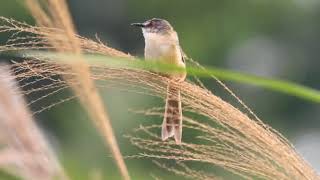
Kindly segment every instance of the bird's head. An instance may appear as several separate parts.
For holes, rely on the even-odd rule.
[[[132,26],[141,27],[144,34],[147,33],[167,34],[172,33],[170,32],[174,31],[172,27],[169,22],[163,19],[155,18],[148,20],[143,23],[133,23],[131,24]]]

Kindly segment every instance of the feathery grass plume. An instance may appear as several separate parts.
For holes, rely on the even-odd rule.
[[[222,178],[215,176],[211,174],[206,174],[199,170],[194,170],[190,168],[185,164],[181,162],[177,161],[175,166],[169,166],[165,164],[161,163],[157,161],[153,161],[153,163],[157,165],[159,167],[168,170],[168,171],[180,176],[186,177],[190,179],[205,180],[222,180]]]
[[[0,167],[6,169],[14,174],[18,175],[26,179],[42,180],[59,178],[60,179],[68,179],[42,133],[35,123],[34,119],[29,111],[23,98],[19,92],[14,77],[11,73],[9,67],[3,64],[0,64],[0,135],[1,139],[0,142],[1,146],[0,157]]]
[[[129,180],[130,179],[128,171],[119,148],[106,110],[93,81],[91,81],[89,68],[81,56],[83,50],[80,42],[84,40],[76,36],[75,29],[65,0],[56,0],[44,1],[44,5],[50,12],[46,13],[41,6],[39,0],[25,0],[26,4],[29,9],[40,26],[47,25],[44,29],[51,31],[55,28],[63,30],[58,33],[50,33],[40,34],[40,41],[36,41],[39,35],[28,45],[35,45],[39,44],[52,47],[55,50],[59,52],[67,52],[76,54],[76,59],[77,61],[70,66],[70,71],[76,75],[71,77],[69,76],[63,75],[64,78],[73,90],[87,111],[94,123],[96,127],[104,138],[103,139],[110,149],[117,165],[123,178],[124,179]],[[96,51],[100,48],[93,45],[96,44],[92,43],[90,44]],[[31,31],[42,32],[32,29],[31,27]],[[71,83],[76,80],[79,83]],[[115,50],[111,53],[117,53]],[[10,24],[10,20],[6,22]],[[8,31],[5,29],[1,31]],[[28,29],[27,27],[22,29]]]
[[[56,27],[52,27],[32,26],[25,23],[4,17],[0,17],[0,33],[5,32],[12,33],[12,35],[5,45],[1,45],[0,52],[16,51],[21,50],[28,50],[32,49],[39,50],[45,49],[45,50],[58,48],[62,51],[67,51],[71,49],[65,42],[67,37],[65,30]],[[75,34],[74,35],[78,42],[84,52],[99,54],[104,55],[118,57],[129,58],[133,59],[133,56],[130,55],[109,47],[98,40],[96,41],[89,39],[80,36]],[[18,36],[23,33],[25,33],[28,35]]]
[[[137,134],[128,137],[131,143],[140,148],[144,153],[132,157],[146,157],[150,158],[174,160],[181,162],[198,162],[221,167],[230,172],[244,178],[248,179],[256,177],[266,179],[319,179],[319,177],[309,164],[303,160],[288,141],[276,133],[272,128],[261,122],[253,120],[234,107],[213,94],[209,91],[189,82],[183,82],[181,91],[185,114],[184,121],[184,127],[187,133],[197,134],[199,135],[194,137],[187,135],[193,140],[189,142],[184,142],[181,146],[177,146],[173,141],[162,141],[158,134],[161,125],[156,125],[141,127],[137,130]],[[91,66],[92,71],[91,78],[100,81],[100,87],[116,85],[118,88],[159,97],[163,99],[165,95],[166,85],[170,80],[157,74],[139,69],[128,69],[104,67],[103,65]],[[52,76],[61,75],[69,72],[64,70],[65,66],[46,69],[35,65],[26,65],[22,63],[15,66],[30,72],[36,72],[40,74],[45,74],[49,71],[48,77]],[[154,108],[140,112],[146,115],[163,116],[163,108]],[[23,77],[36,75],[31,73],[17,75]],[[210,175],[199,172],[197,176],[210,177]],[[182,174],[183,170],[179,169],[176,174]]]
[[[184,132],[192,131],[202,135],[193,137],[195,141],[189,142],[184,142],[181,146],[177,146],[174,142],[170,141],[162,142],[155,131],[159,130],[158,126],[148,126],[139,128],[138,133],[133,136],[129,136],[130,141],[136,146],[142,149],[145,153],[135,156],[136,157],[145,157],[175,160],[179,162],[198,162],[221,167],[237,175],[248,179],[253,178],[276,179],[319,179],[319,177],[310,165],[303,160],[287,140],[270,127],[257,120],[253,120],[243,113],[228,103],[224,101],[206,89],[189,82],[184,82],[176,86],[182,86],[181,90],[182,98],[185,113],[184,122],[185,120],[184,128],[191,129]],[[155,73],[140,69],[130,69],[118,67],[114,68],[107,67],[102,64],[92,65],[91,63],[90,67],[91,71],[90,78],[102,82],[97,85],[102,88],[116,86],[121,89],[163,98],[166,91],[166,86],[169,80]],[[14,67],[17,72],[17,77],[22,79],[30,77],[38,76],[49,79],[56,76],[64,76],[69,77],[66,82],[65,80],[51,86],[75,86],[79,84],[76,77],[79,76],[74,71],[70,71],[71,66],[56,64],[40,59],[15,64]],[[0,47],[0,50],[33,49],[28,46],[33,42],[28,40],[29,44],[6,46]],[[109,49],[99,45],[97,53],[119,57],[125,53],[109,53]],[[142,112],[146,115],[151,115],[162,116],[163,109],[155,108]],[[42,29],[37,29],[31,28],[40,40],[46,40],[46,36],[41,37]],[[90,47],[91,41],[84,40],[80,47]],[[47,49],[55,48],[49,43]],[[202,175],[208,177],[208,175],[199,172],[199,176]],[[95,49],[91,48],[91,52],[95,52]],[[62,49],[69,49],[62,46]],[[61,40],[58,35],[57,40]],[[144,136],[139,136],[141,132]]]

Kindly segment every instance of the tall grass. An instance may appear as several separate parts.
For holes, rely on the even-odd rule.
[[[258,119],[252,119],[202,86],[192,82],[184,82],[175,86],[181,87],[182,101],[185,113],[184,124],[185,132],[191,131],[201,135],[192,137],[190,142],[184,142],[180,145],[176,145],[173,141],[161,141],[156,131],[160,130],[158,125],[142,126],[132,135],[127,136],[132,144],[141,149],[142,153],[130,157],[173,160],[177,162],[177,166],[172,168],[158,162],[155,163],[162,168],[167,168],[174,173],[191,178],[206,179],[216,179],[214,175],[190,168],[185,164],[191,162],[198,162],[221,167],[227,171],[247,179],[257,178],[270,179],[319,179],[319,177],[310,165],[304,161],[289,142],[276,131]],[[71,87],[75,92],[75,96],[79,97],[99,129],[104,135],[113,152],[124,179],[130,178],[123,162],[114,138],[111,127],[100,98],[97,94],[93,81],[99,81],[98,88],[105,88],[116,87],[128,91],[164,98],[167,84],[170,80],[156,73],[141,68],[111,67],[100,63],[94,64],[85,64],[85,57],[82,52],[95,53],[115,57],[127,58],[134,60],[132,56],[109,47],[102,43],[77,36],[73,27],[69,26],[71,22],[64,4],[60,4],[56,1],[50,1],[49,5],[54,21],[47,22],[47,18],[43,18],[43,12],[34,6],[32,12],[41,25],[46,25],[50,27],[35,27],[9,19],[1,18],[7,24],[0,26],[0,32],[16,32],[8,44],[0,47],[0,51],[40,49],[56,50],[60,52],[71,52],[77,63],[70,63],[46,61],[47,57],[35,56],[27,57],[25,62],[17,63],[12,66],[20,80],[36,77],[39,81],[47,79],[51,80],[52,84],[43,86],[39,89],[31,90],[35,92],[47,89],[53,89],[56,93],[60,89]],[[137,112],[149,116],[162,116],[163,108],[153,108]],[[19,36],[21,32],[28,32],[28,36]],[[58,76],[64,77],[64,79],[53,79]],[[57,12],[61,5],[63,6],[61,12]],[[100,129],[101,125],[105,128]]]
[[[65,0],[58,0],[42,1],[44,8],[49,9],[49,14],[45,11],[38,0],[25,0],[27,6],[39,25],[46,29],[59,28],[62,34],[55,36],[47,33],[42,34],[42,40],[52,47],[52,49],[61,52],[66,52],[73,53],[78,56],[76,57],[77,61],[71,65],[69,70],[77,75],[72,77],[63,74],[63,76],[78,97],[96,126],[112,153],[116,163],[122,175],[123,179],[129,180],[130,179],[128,171],[122,156],[112,129],[111,124],[103,103],[93,82],[90,78],[90,72],[87,65],[83,60],[82,55],[81,41],[75,34],[76,31],[69,13],[67,5]],[[69,83],[77,80],[78,84]],[[62,35],[63,39],[59,39]]]
[[[10,71],[9,66],[1,64],[0,69],[0,135],[1,139],[0,141],[1,145],[0,158],[0,167],[7,169],[14,174],[27,179],[42,180],[57,179],[67,180],[68,178],[64,172],[52,150],[41,131],[37,126],[23,98],[22,98],[16,83],[15,78]]]
[[[142,149],[142,153],[132,157],[146,157],[150,158],[176,160],[179,162],[200,162],[219,166],[233,173],[246,178],[257,177],[267,179],[315,179],[319,178],[315,172],[295,151],[290,143],[271,128],[260,121],[254,121],[238,110],[209,91],[204,89],[193,83],[185,82],[180,85],[183,87],[181,91],[185,114],[190,114],[184,117],[186,132],[194,131],[202,135],[193,137],[193,141],[185,142],[179,147],[172,141],[162,142],[156,131],[161,127],[156,125],[137,128],[137,133],[128,137],[132,144]],[[92,75],[92,79],[101,81],[99,88],[106,88],[116,86],[119,88],[162,98],[165,96],[165,87],[169,80],[157,74],[139,69],[132,69],[112,68],[99,65],[95,66],[91,65]],[[36,76],[40,74],[47,78],[54,76],[66,74],[73,76],[68,70],[68,66],[62,66],[41,61],[30,61],[15,65],[24,71],[17,76],[25,78]],[[163,108],[151,108],[153,109],[137,112],[147,115],[162,116]],[[198,177],[212,177],[204,173],[198,172]],[[162,163],[160,167],[166,167]],[[62,86],[68,85],[65,82]]]

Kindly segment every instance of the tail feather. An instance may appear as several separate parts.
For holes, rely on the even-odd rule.
[[[165,112],[162,127],[162,140],[166,140],[170,137],[174,136],[176,143],[179,144],[181,143],[182,135],[182,112],[180,96],[180,92],[179,88],[172,85],[168,85],[167,90],[167,96],[166,101]]]

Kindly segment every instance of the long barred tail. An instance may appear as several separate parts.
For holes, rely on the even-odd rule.
[[[179,144],[181,143],[182,133],[182,110],[181,105],[180,92],[179,88],[169,84],[167,87],[167,96],[166,101],[165,112],[162,127],[162,140],[166,140],[170,137],[174,136],[176,143]]]

